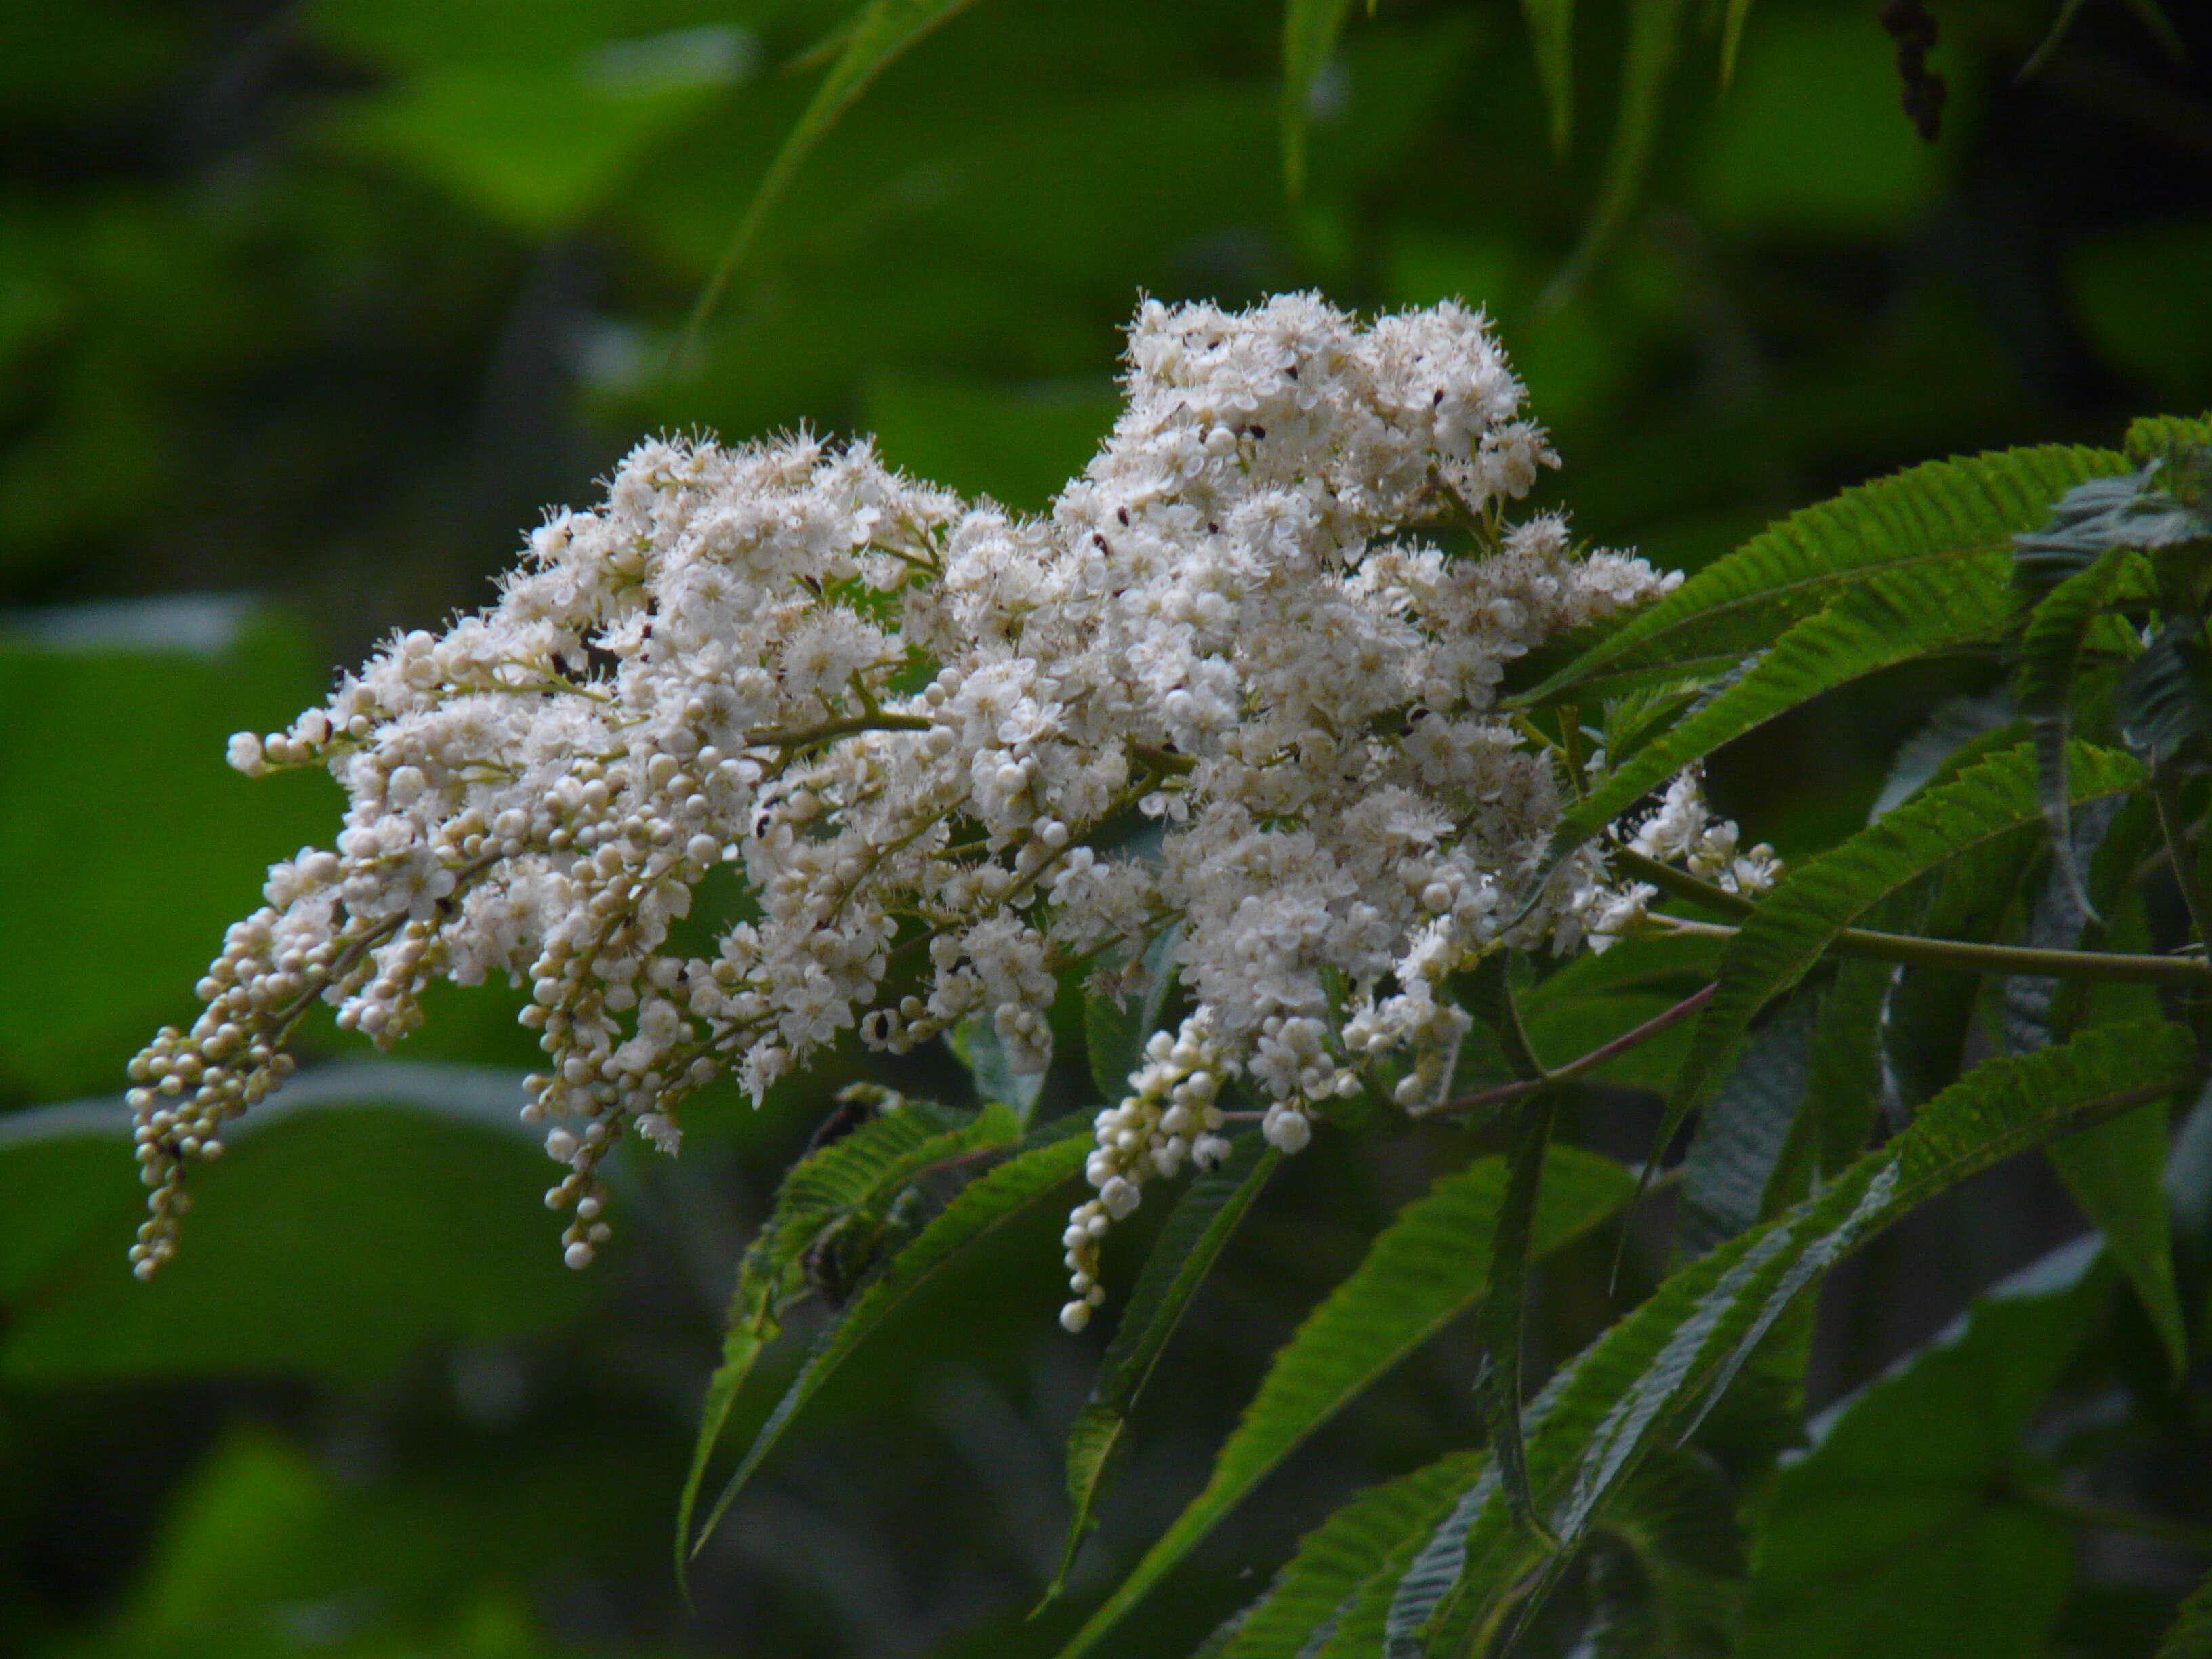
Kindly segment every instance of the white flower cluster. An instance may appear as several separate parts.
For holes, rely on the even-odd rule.
[[[1740,832],[1733,821],[1714,817],[1705,800],[1699,775],[1692,769],[1674,778],[1660,804],[1623,842],[1631,851],[1659,863],[1680,863],[1689,872],[1729,892],[1749,896],[1769,891],[1784,874],[1784,865],[1770,846],[1764,843],[1740,850]],[[1657,890],[1647,884],[1633,882],[1601,903],[1589,920],[1591,948],[1601,951],[1643,927]]]
[[[1127,408],[1100,454],[1042,519],[1025,519],[899,477],[864,444],[647,442],[623,461],[600,508],[553,517],[489,610],[398,640],[286,732],[233,740],[238,768],[327,767],[350,802],[334,851],[307,851],[271,871],[265,908],[233,929],[191,1032],[165,1031],[132,1065],[141,1158],[153,1198],[133,1259],[149,1274],[171,1251],[185,1164],[216,1154],[222,1126],[282,1079],[287,1035],[318,998],[382,1045],[415,1027],[426,985],[501,974],[526,987],[546,1062],[523,1109],[565,1170],[547,1201],[574,1211],[566,1259],[581,1267],[606,1235],[599,1162],[629,1131],[673,1152],[687,1097],[728,1070],[756,1097],[848,1028],[895,1052],[987,1017],[1019,1067],[1042,1068],[1058,975],[1082,964],[1107,983],[1173,927],[1176,970],[1198,1010],[1099,1121],[1095,1187],[1068,1232],[1079,1325],[1096,1296],[1095,1239],[1152,1177],[1218,1152],[1222,1088],[1246,1079],[1277,1146],[1303,1145],[1317,1102],[1377,1083],[1408,1099],[1433,1088],[1465,1018],[1437,1000],[1443,975],[1498,941],[1571,951],[1614,898],[1595,848],[1571,860],[1517,922],[1515,903],[1558,811],[1553,764],[1492,708],[1506,665],[1539,642],[1668,586],[1639,559],[1573,550],[1558,516],[1505,517],[1552,459],[1482,316],[1449,305],[1358,324],[1314,297],[1285,296],[1244,313],[1146,304],[1130,331]],[[707,938],[680,927],[702,878],[738,865],[755,908]]]

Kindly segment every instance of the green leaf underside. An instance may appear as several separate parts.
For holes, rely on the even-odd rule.
[[[1695,664],[1723,668],[1766,646],[1785,629],[1878,574],[2010,551],[2013,536],[2040,526],[2060,495],[2084,480],[2126,471],[2126,459],[2114,452],[2073,446],[2045,446],[1921,465],[1793,514],[1699,573],[1514,702],[1540,703],[1592,681],[1661,670],[1679,674]]]
[[[2161,1095],[2185,1081],[2194,1066],[2192,1045],[2179,1027],[2163,1023],[2095,1028],[2062,1048],[1990,1060],[1934,1100],[1903,1134],[1857,1162],[1820,1193],[1686,1267],[1559,1372],[1529,1408],[1528,1467],[1533,1487],[1561,1550],[1548,1553],[1512,1522],[1492,1475],[1478,1480],[1403,1580],[1391,1618],[1391,1659],[1462,1650],[1470,1634],[1490,1635],[1536,1601],[1650,1447],[1686,1438],[1799,1294],[1899,1216],[1986,1167],[2063,1132]]]
[[[758,1357],[779,1334],[781,1309],[804,1289],[803,1261],[807,1249],[829,1229],[852,1220],[884,1213],[899,1192],[927,1169],[975,1149],[1013,1142],[1019,1132],[1009,1109],[1000,1105],[969,1119],[925,1102],[914,1102],[870,1121],[793,1164],[781,1182],[769,1215],[742,1260],[726,1316],[722,1356],[708,1382],[690,1464],[679,1498],[676,1538],[679,1582],[688,1565],[691,1522],[706,1473],[740,1391]]]
[[[1054,1596],[1063,1586],[1083,1538],[1095,1523],[1094,1510],[1106,1485],[1108,1471],[1137,1398],[1212,1265],[1282,1158],[1278,1149],[1260,1146],[1257,1136],[1240,1137],[1230,1163],[1192,1182],[1170,1216],[1144,1265],[1103,1359],[1092,1393],[1071,1428],[1066,1453],[1066,1482],[1072,1512],[1060,1567],[1047,1594]]]
[[[1427,1535],[1478,1472],[1485,1457],[1480,1451],[1461,1451],[1410,1474],[1361,1492],[1304,1536],[1260,1601],[1249,1609],[1218,1659],[1296,1659],[1318,1633],[1334,1623],[1333,1635],[1342,1633],[1341,1611],[1393,1559]]]
[[[1700,1255],[1760,1220],[1768,1193],[1808,1090],[1819,1018],[1825,1011],[1802,999],[1753,1038],[1701,1118],[1683,1159],[1678,1228],[1680,1248],[1688,1255]]]
[[[1280,138],[1286,188],[1294,201],[1303,194],[1306,169],[1309,106],[1317,82],[1335,48],[1350,10],[1352,0],[1285,0],[1283,30],[1284,76],[1280,97]]]
[[[1820,1002],[1808,1054],[1804,1090],[1759,1203],[1759,1219],[1769,1219],[1807,1196],[1819,1182],[1846,1166],[1865,1149],[1879,1113],[1882,1088],[1880,1033],[1883,1008],[1896,970],[1893,964],[1861,959],[1842,962]]]
[[[1908,567],[1876,574],[1820,613],[1795,624],[1735,684],[1631,757],[1561,817],[1528,890],[1531,900],[1572,852],[1603,830],[1650,792],[1716,750],[1819,696],[1869,674],[1943,650],[1998,636],[2010,619],[2008,556],[1990,553],[1944,566]]]
[[[2112,548],[2098,556],[2088,567],[2063,580],[2035,603],[2021,635],[2014,698],[2032,725],[2039,766],[2039,797],[2058,868],[2086,911],[2091,911],[2075,856],[2065,774],[2065,748],[2069,734],[2072,696],[2091,627],[2123,586],[2148,588],[2149,565],[2142,555],[2129,548]]]
[[[1984,1293],[1943,1334],[1814,1422],[1811,1449],[1782,1470],[1759,1540],[1739,1659],[1796,1659],[1796,1656],[1889,1650],[1984,1659],[2039,1650],[2070,1577],[2071,1528],[2063,1519],[2030,1513],[2004,1490],[2027,1462],[2021,1439],[2092,1328],[2114,1285],[2094,1237],[2081,1238]]]
[[[1262,1479],[1358,1394],[1478,1300],[1487,1278],[1489,1250],[1506,1183],[1504,1159],[1486,1158],[1439,1181],[1385,1228],[1358,1268],[1310,1315],[1275,1357],[1237,1428],[1218,1455],[1209,1481],[1062,1651],[1061,1659],[1086,1651]],[[1547,1157],[1530,1253],[1540,1257],[1602,1222],[1626,1200],[1632,1177],[1609,1159],[1562,1146]]]
[[[774,1410],[716,1499],[690,1550],[695,1556],[747,1481],[782,1437],[799,1413],[840,1365],[890,1314],[964,1249],[1011,1221],[1079,1173],[1092,1147],[1085,1117],[1076,1115],[1047,1126],[1035,1136],[1041,1143],[1012,1158],[968,1185],[895,1256],[823,1333],[817,1346]]]
[[[2023,745],[1971,768],[1951,782],[1916,796],[1839,846],[1793,871],[1765,898],[1723,951],[1716,994],[1700,1016],[1657,1142],[1663,1146],[1690,1114],[1705,1103],[1732,1063],[1760,1008],[1801,981],[1841,933],[1887,898],[1972,849],[2039,819],[2033,754]],[[2139,763],[2115,751],[2077,744],[2072,753],[2070,797],[2079,803],[2141,787],[2145,777]]]
[[[969,5],[975,0],[866,0],[865,4],[836,28],[836,58],[800,118],[783,142],[761,179],[715,270],[696,304],[690,327],[695,334],[718,303],[730,279],[750,251],[765,220],[823,137],[881,73],[917,42]]]

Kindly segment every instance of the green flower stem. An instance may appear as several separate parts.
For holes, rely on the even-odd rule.
[[[2212,965],[2201,958],[2043,949],[1980,944],[1848,928],[1838,934],[1830,948],[1842,954],[1908,964],[1968,971],[2158,984],[2197,988],[2212,986]],[[1626,849],[1613,849],[1609,856],[1619,867],[1676,896],[1741,917],[1751,915],[1756,906],[1742,897]],[[1661,915],[1653,921],[1676,932],[1720,939],[1734,938],[1738,927]]]

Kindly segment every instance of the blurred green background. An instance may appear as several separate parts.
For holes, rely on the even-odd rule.
[[[1030,509],[1082,465],[1113,416],[1118,332],[1141,294],[1237,302],[1301,286],[1366,310],[1459,296],[1489,306],[1567,465],[1546,489],[1589,538],[1693,567],[1790,507],[1914,459],[2015,442],[2114,439],[2128,415],[2212,404],[2212,34],[2201,8],[2173,6],[2197,67],[2172,64],[2120,0],[2094,0],[2040,76],[2016,82],[2055,0],[1933,0],[1951,97],[1941,141],[1923,145],[1901,112],[1891,42],[1863,0],[1760,0],[1724,94],[1709,17],[1691,7],[1648,185],[1604,259],[1565,297],[1547,294],[1587,223],[1616,103],[1625,8],[1595,0],[1577,21],[1577,130],[1556,157],[1518,8],[1505,0],[1392,0],[1352,21],[1310,100],[1311,174],[1293,201],[1278,146],[1280,9],[1261,0],[983,0],[890,70],[809,161],[690,350],[683,322],[820,69],[806,54],[845,9],[821,0],[325,0],[300,3],[0,6],[0,1652],[31,1655],[990,1655],[1048,1652],[1064,1614],[1024,1622],[1058,1552],[1060,1444],[1097,1350],[1059,1333],[1050,1218],[956,1273],[840,1384],[723,1527],[683,1605],[667,1562],[674,1500],[734,1262],[775,1178],[853,1070],[697,1122],[682,1162],[626,1165],[612,1257],[586,1276],[562,1271],[513,1077],[533,1055],[503,989],[441,997],[406,1055],[377,1062],[325,1030],[307,1048],[327,1060],[205,1182],[177,1269],[142,1290],[123,1267],[139,1194],[114,1103],[123,1062],[157,1024],[189,1016],[191,985],[272,859],[331,833],[337,798],[321,779],[246,783],[221,763],[225,734],[289,718],[383,633],[477,603],[545,504],[581,501],[629,443],[656,428],[872,430],[896,464]],[[1140,1445],[1075,1582],[1079,1607],[1175,1512],[1271,1349],[1389,1213],[1467,1148],[1438,1131],[1382,1146],[1324,1139],[1267,1194],[1139,1414]],[[1398,1472],[1474,1431],[1469,1352],[1447,1338],[1300,1456],[1121,1639],[1122,1654],[1185,1652],[1352,1484]],[[2014,1174],[1873,1253],[1831,1296],[1815,1392],[1832,1398],[1937,1327],[1972,1292],[2080,1227],[2045,1176]],[[1719,775],[1720,795],[1786,854],[1863,819],[1891,750],[1950,685],[1887,682],[1778,727]],[[2155,1623],[2120,1576],[2092,1583],[1991,1652],[2147,1653]],[[1537,1316],[1555,1355],[1603,1320],[1609,1243],[1549,1268]],[[1584,1138],[1641,1157],[1648,1105],[1629,1094],[1590,1108]],[[938,1060],[899,1075],[914,1090],[965,1086]],[[1055,1074],[1060,1104],[1082,1105],[1079,1062]]]

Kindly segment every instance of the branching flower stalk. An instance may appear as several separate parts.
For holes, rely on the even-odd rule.
[[[522,1109],[563,1170],[546,1200],[569,1212],[565,1259],[582,1267],[608,1236],[599,1163],[630,1133],[673,1153],[690,1096],[728,1073],[756,1099],[848,1029],[893,1054],[985,1019],[1020,1070],[1044,1066],[1058,975],[1080,966],[1108,991],[1133,984],[1147,947],[1170,928],[1194,1012],[1154,1040],[1125,1097],[1100,1115],[1087,1199],[1067,1226],[1071,1329],[1097,1304],[1097,1242],[1152,1181],[1219,1156],[1226,1090],[1253,1091],[1274,1146],[1303,1146],[1322,1101],[1374,1086],[1411,1105],[1438,1099],[1468,1016],[1438,994],[1446,975],[1500,945],[1571,952],[1640,912],[1593,846],[1562,867],[1523,919],[1511,920],[1559,809],[1559,763],[1493,708],[1507,665],[1537,644],[1673,586],[1638,558],[1574,550],[1559,515],[1506,516],[1553,459],[1483,317],[1451,305],[1358,324],[1314,298],[1293,295],[1243,313],[1146,304],[1129,333],[1126,410],[1093,464],[1035,520],[900,477],[864,443],[650,441],[623,460],[599,508],[551,517],[488,610],[398,638],[285,732],[232,740],[241,771],[326,767],[349,803],[336,845],[283,861],[202,982],[199,1021],[159,1035],[131,1068],[150,1213],[131,1255],[144,1276],[173,1255],[190,1165],[219,1154],[224,1127],[283,1081],[293,1024],[317,999],[385,1048],[417,1026],[426,986],[503,975],[531,992],[524,1018],[547,1056]],[[702,879],[734,864],[758,908],[700,950],[671,942]],[[1772,872],[1696,809],[1695,846],[1674,847],[1688,796],[1669,806],[1660,854],[1727,853],[1713,868],[1753,888]]]

